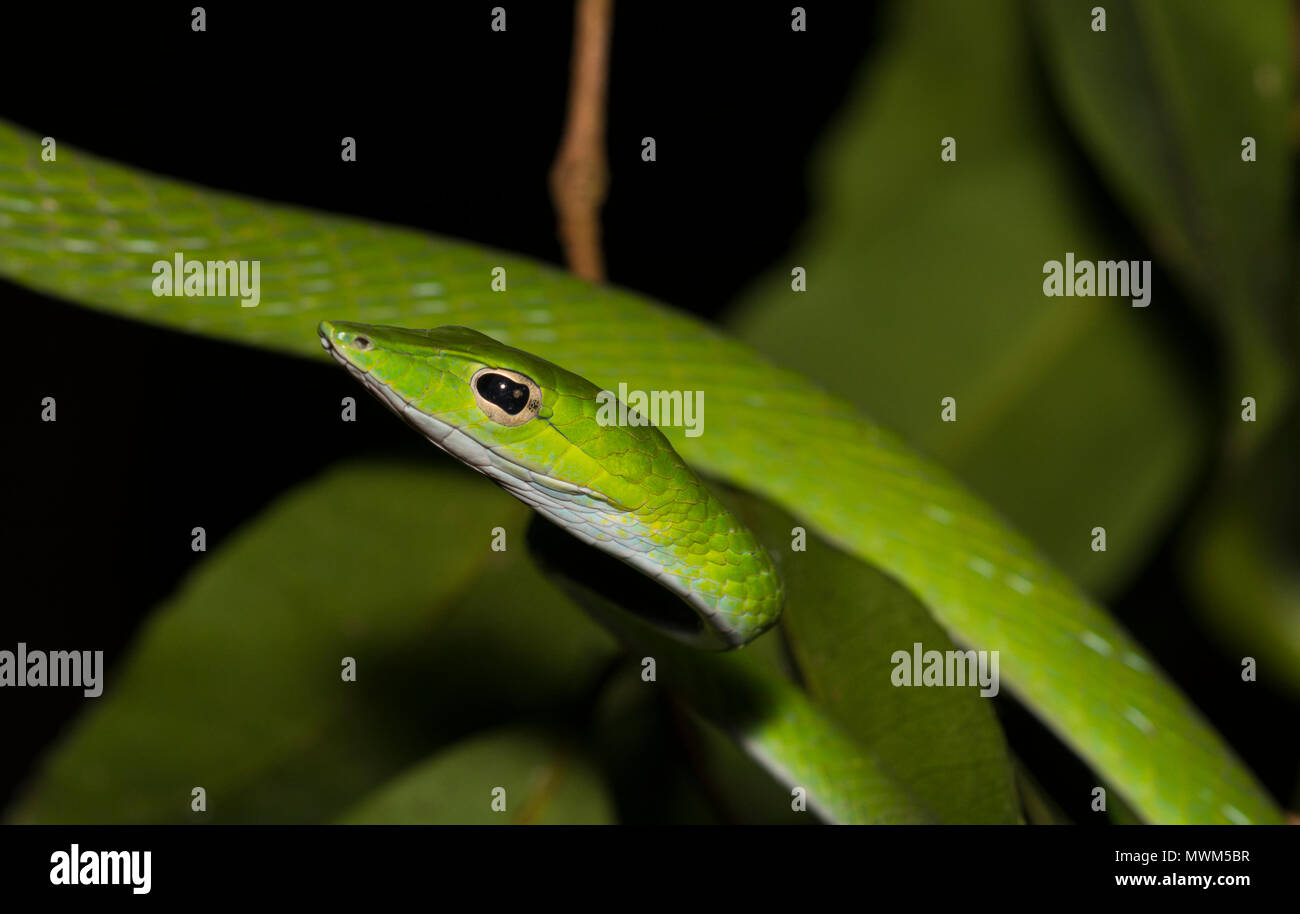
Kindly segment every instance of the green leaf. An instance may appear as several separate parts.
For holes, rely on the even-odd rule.
[[[1153,328],[1152,313],[1115,298],[1049,298],[1042,295],[1043,265],[1072,251],[1081,259],[1126,258],[1096,217],[1055,122],[1016,3],[905,2],[893,8],[894,22],[813,162],[814,210],[802,241],[734,305],[730,327],[759,350],[826,385],[948,467],[1014,522],[1067,573],[1095,593],[1115,592],[1141,567],[1193,480],[1207,445],[1207,423],[1182,364]],[[1105,553],[1091,550],[1092,529],[1106,526],[1110,543]],[[792,267],[807,269],[807,292],[791,291]],[[941,422],[941,401],[955,397],[957,422]],[[940,140],[955,139],[957,162],[941,161]]]
[[[476,728],[553,708],[574,699],[612,655],[613,641],[539,579],[517,547],[498,553],[489,549],[492,527],[503,526],[520,542],[527,511],[518,502],[459,468],[450,472],[384,461],[342,465],[285,496],[206,558],[151,620],[126,659],[108,672],[106,689],[46,758],[31,790],[9,815],[19,822],[319,822],[332,817],[426,753]],[[206,789],[207,813],[191,812],[191,789]],[[356,682],[341,680],[344,657],[356,659]]]
[[[555,738],[531,730],[509,729],[476,736],[447,748],[369,796],[341,818],[348,824],[608,824],[611,820],[610,805],[596,770],[578,751]]]
[[[1293,5],[1281,0],[1228,4],[1213,0],[1118,0],[1106,4],[1106,32],[1090,31],[1092,0],[1066,0],[1032,5],[1044,43],[1043,57],[1059,90],[1068,119],[1124,205],[1197,301],[1214,316],[1226,337],[1236,387],[1224,398],[1228,410],[1243,395],[1254,395],[1262,405],[1259,423],[1232,425],[1239,451],[1266,437],[1290,393],[1288,361],[1295,351],[1278,343],[1289,324],[1282,299],[1288,287],[1294,140],[1288,133],[1293,96]],[[1256,141],[1256,162],[1243,162],[1243,140],[1248,136]],[[1160,307],[1172,296],[1158,289],[1152,307]]]
[[[894,651],[904,651],[910,660],[915,643],[940,653],[956,649],[947,635],[911,594],[882,574],[811,534],[806,537],[804,551],[792,550],[792,518],[752,497],[732,496],[740,515],[767,546],[785,581],[787,601],[782,625],[803,681],[816,701],[856,742],[872,751],[944,823],[1004,824],[1020,821],[1011,760],[989,698],[980,697],[978,688],[908,688],[893,685]]]

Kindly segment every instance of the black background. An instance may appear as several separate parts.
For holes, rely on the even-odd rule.
[[[233,8],[209,3],[206,34],[190,31],[190,3],[152,7],[6,7],[0,117],[103,156],[213,187],[416,227],[560,262],[546,177],[564,125],[572,20],[569,3],[508,3],[508,32],[489,31],[491,2],[385,9],[374,5]],[[109,670],[151,610],[203,556],[190,551],[190,529],[202,524],[212,548],[280,492],[346,455],[392,450],[440,459],[384,411],[372,411],[373,421],[339,424],[336,405],[355,385],[336,368],[131,324],[55,301],[0,281],[8,332],[0,365],[6,462],[4,507],[6,593],[0,647],[105,649]],[[616,6],[609,113],[610,195],[602,217],[610,280],[711,318],[795,239],[807,214],[806,159],[877,41],[877,10],[867,3],[809,4],[809,32],[791,33],[789,2],[709,6],[622,2]],[[1198,669],[1225,659],[1187,619],[1167,548],[1114,608],[1280,799],[1293,791],[1300,735],[1278,731],[1289,705],[1254,684],[1250,698],[1198,686]],[[12,799],[46,747],[86,702],[77,690],[0,691],[5,734],[0,760],[0,807]],[[1017,751],[1074,819],[1096,823],[1086,804],[1094,777],[1022,710],[1002,701],[998,708]],[[358,163],[340,162],[342,136],[358,138]],[[39,422],[39,402],[57,397],[58,422]],[[640,139],[656,137],[658,162],[641,162]]]
[[[344,898],[373,901],[401,889],[421,899],[464,896],[538,904],[538,899],[576,901],[634,898],[644,906],[680,907],[684,895],[724,891],[730,909],[790,907],[821,909],[839,885],[851,884],[875,903],[910,911],[920,899],[1068,896],[1074,902],[1094,895],[1182,901],[1192,894],[1228,909],[1252,891],[1273,899],[1293,885],[1294,830],[1286,827],[1172,826],[1149,830],[951,826],[887,826],[823,829],[675,829],[668,837],[660,829],[340,826],[218,827],[45,826],[0,830],[0,875],[7,897],[116,899],[128,903],[136,898],[126,886],[50,886],[51,854],[77,843],[81,850],[151,850],[152,897],[182,901],[291,896],[297,901],[320,898],[336,909]],[[1116,877],[1177,875],[1249,877],[1250,886],[1162,887],[1116,886]],[[1187,850],[1241,851],[1248,861],[1187,863]],[[1116,862],[1116,853],[1158,852],[1177,850],[1179,863]],[[707,859],[708,872],[691,863]]]

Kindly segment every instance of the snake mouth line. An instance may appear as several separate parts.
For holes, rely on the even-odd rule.
[[[346,357],[323,332],[319,336],[323,348],[356,379],[367,389],[379,396],[382,401],[392,406],[399,415],[404,415],[405,410],[415,408],[410,402],[373,377],[370,373],[358,367]]]
[[[325,333],[320,333],[322,347],[358,381],[419,435],[433,445],[477,472],[487,476],[499,485],[505,486],[505,482],[493,474],[488,467],[494,463],[490,457],[484,460],[475,460],[469,451],[481,451],[483,455],[495,454],[497,458],[511,464],[520,480],[531,473],[528,468],[516,463],[494,449],[476,441],[455,426],[429,415],[368,372],[351,362]],[[449,441],[455,434],[471,443],[468,448],[453,446]]]

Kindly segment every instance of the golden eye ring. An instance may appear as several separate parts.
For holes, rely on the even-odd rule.
[[[524,424],[534,418],[540,410],[542,399],[540,388],[531,378],[519,372],[502,368],[483,368],[476,372],[469,382],[479,408],[492,421],[504,426],[513,427]]]

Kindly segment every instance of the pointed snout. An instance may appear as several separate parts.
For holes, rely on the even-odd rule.
[[[344,322],[321,321],[317,327],[323,349],[340,354],[351,352],[364,352],[373,348],[373,342],[367,334],[365,326]]]

